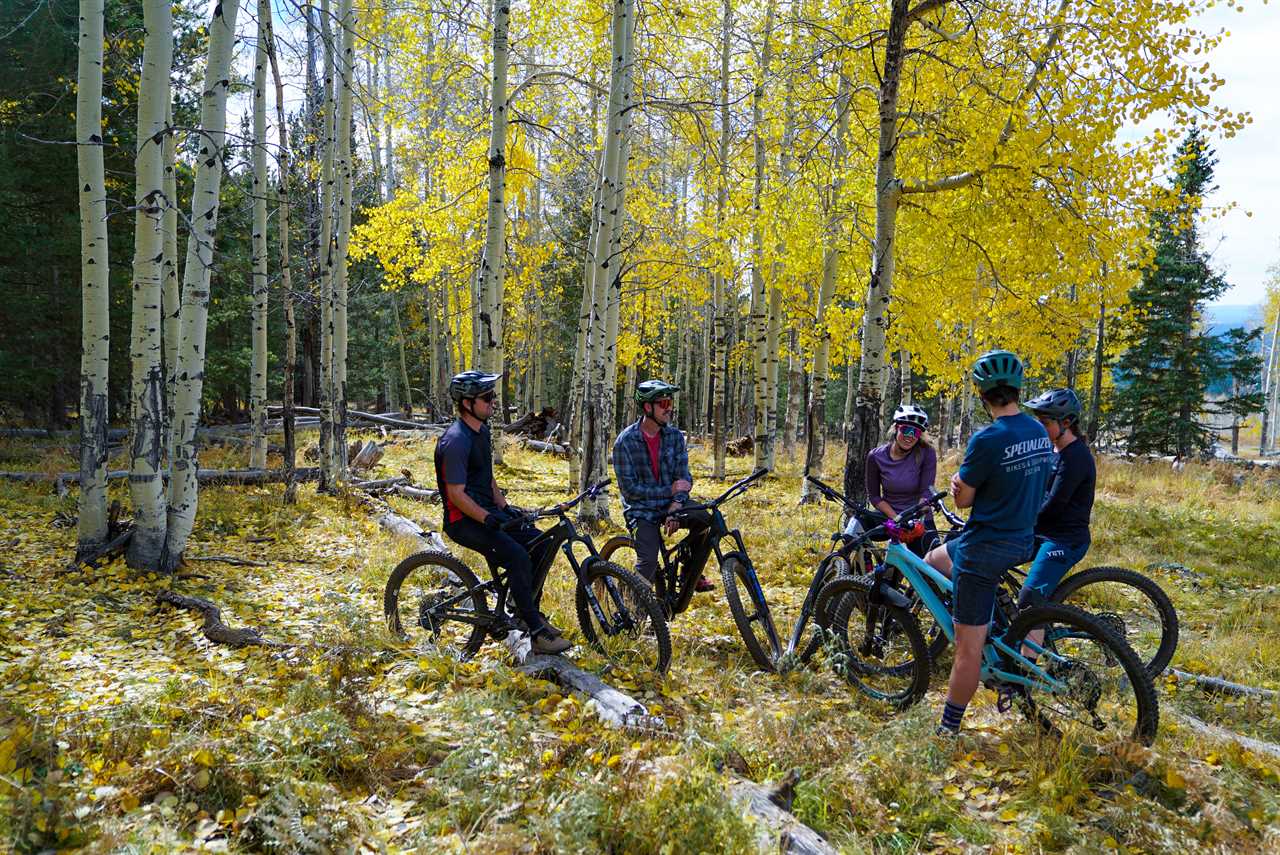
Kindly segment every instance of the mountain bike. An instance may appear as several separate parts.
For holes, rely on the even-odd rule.
[[[668,669],[671,653],[670,637],[665,617],[648,584],[634,572],[610,562],[598,553],[589,534],[580,533],[567,513],[584,499],[596,497],[610,482],[603,479],[568,501],[542,509],[522,513],[502,526],[506,530],[551,517],[558,521],[529,544],[531,554],[541,550],[533,578],[540,580],[534,598],[540,601],[542,585],[558,550],[564,553],[576,579],[575,606],[579,625],[587,642],[608,656],[638,660],[662,674]],[[409,555],[394,568],[384,591],[384,613],[390,630],[404,639],[418,629],[437,649],[453,651],[462,660],[476,655],[486,638],[503,639],[513,630],[523,631],[511,609],[507,571],[488,560],[490,579],[482,584],[469,567],[449,552],[430,550]],[[575,546],[586,550],[581,562],[575,554]]]
[[[729,529],[720,509],[722,505],[745,491],[769,471],[762,468],[739,480],[712,502],[687,504],[670,515],[679,521],[699,512],[709,512],[711,519],[707,536],[721,572],[727,600],[736,625],[752,658],[761,669],[771,671],[782,649],[757,574],[739,530]],[[666,616],[670,618],[688,609],[704,564],[694,562],[690,534],[669,545],[663,543],[659,551],[659,565],[653,584],[653,590]],[[635,566],[635,541],[628,536],[617,536],[606,542],[599,553],[603,559],[616,561],[619,557]],[[732,541],[732,548],[726,552],[721,549],[725,539]]]
[[[1002,711],[1015,704],[1044,732],[1060,735],[1073,732],[1080,739],[1135,740],[1150,745],[1158,728],[1158,702],[1152,682],[1138,656],[1107,622],[1077,608],[1052,602],[1017,610],[1006,623],[998,611],[983,649],[982,680],[999,692]],[[895,570],[916,595],[950,642],[954,642],[954,627],[946,600],[952,593],[952,581],[917,557],[904,544],[924,530],[915,524],[927,509],[939,506],[946,494],[938,492],[863,535],[866,541],[879,534],[888,537],[883,561],[869,574],[836,578],[821,589],[816,607],[817,614],[845,623],[845,632],[831,632],[832,662],[837,672],[862,693],[902,709],[919,700],[927,691],[932,671],[927,642],[906,594],[889,580]]]
[[[1134,570],[1113,566],[1097,566],[1067,575],[1057,586],[1047,601],[1077,606],[1104,621],[1136,651],[1153,679],[1166,669],[1176,650],[1179,636],[1179,623],[1176,610],[1168,595],[1154,580]],[[890,581],[909,598],[909,609],[921,623],[932,660],[936,661],[948,645],[948,638],[900,576],[891,573]],[[842,504],[852,519],[863,522],[861,529],[846,529],[845,538],[851,541],[859,532],[871,530],[886,519],[883,514],[857,506],[836,490],[812,477],[805,476],[828,499]],[[1014,568],[1003,578],[996,606],[1010,619],[1026,576],[1026,569]],[[856,572],[868,572],[883,559],[883,549],[868,540],[849,544],[847,559],[850,565],[864,568]],[[937,510],[953,528],[939,532],[939,543],[958,534],[967,521],[939,502]]]

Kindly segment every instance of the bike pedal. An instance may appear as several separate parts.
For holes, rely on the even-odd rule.
[[[1003,685],[998,688],[997,693],[997,711],[1003,714],[1008,712],[1012,709],[1014,705],[1023,695],[1020,687],[1009,685]]]

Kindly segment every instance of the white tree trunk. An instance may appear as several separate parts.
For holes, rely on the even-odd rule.
[[[338,472],[335,439],[336,403],[334,396],[335,269],[336,253],[334,238],[336,115],[335,85],[336,61],[329,0],[322,0],[320,13],[324,74],[324,115],[321,146],[321,190],[319,251],[320,255],[320,377],[319,402],[321,411],[320,448],[320,490],[330,492],[337,490]]]
[[[170,474],[168,520],[162,570],[172,570],[181,556],[194,525],[198,495],[196,430],[199,422],[206,352],[205,347],[209,292],[219,208],[226,115],[226,102],[230,83],[231,61],[239,3],[232,2],[215,5],[209,27],[209,50],[201,101],[199,148],[192,198],[191,226],[184,269],[181,328],[178,361],[178,380],[175,396],[175,452]]]
[[[753,97],[753,125],[755,169],[753,201],[751,320],[750,337],[753,349],[754,365],[753,383],[755,408],[754,435],[754,452],[755,468],[772,467],[773,453],[773,439],[772,420],[775,402],[770,385],[771,366],[770,331],[775,347],[777,339],[777,322],[773,315],[774,303],[773,295],[778,289],[774,281],[766,294],[763,268],[764,232],[761,216],[762,199],[766,182],[766,146],[763,107],[764,93],[772,59],[772,33],[776,0],[767,0],[759,66]]]
[[[825,433],[826,388],[828,376],[831,334],[826,322],[827,309],[833,297],[842,252],[844,229],[842,196],[850,119],[851,79],[842,66],[839,70],[840,79],[836,99],[836,131],[832,159],[836,173],[831,183],[824,239],[824,259],[815,317],[818,342],[815,348],[806,421],[806,440],[805,473],[821,478]],[[800,502],[816,501],[818,497],[807,480],[803,479]]]
[[[109,309],[110,305],[105,179],[101,114],[103,57],[104,0],[81,0],[77,84],[76,130],[81,240],[82,300],[82,342],[80,398],[80,492],[78,512],[77,561],[94,553],[105,543],[108,532],[107,482],[108,446]]]
[[[172,461],[174,452],[173,417],[177,375],[178,343],[180,336],[181,280],[182,275],[179,262],[178,237],[178,202],[176,174],[176,133],[171,132],[165,135],[163,148],[164,166],[164,192],[167,203],[163,215],[162,298],[161,302],[163,351],[165,386],[165,420],[164,429],[166,460]],[[166,113],[166,122],[170,127],[174,123],[171,103]]]
[[[633,51],[634,0],[615,0],[611,22],[612,62],[609,92],[609,109],[600,174],[599,203],[595,215],[591,281],[592,305],[585,350],[590,356],[584,367],[585,383],[582,406],[584,422],[582,432],[583,458],[580,489],[607,476],[605,468],[612,432],[608,416],[612,409],[604,398],[614,395],[614,389],[606,384],[608,353],[615,343],[607,338],[609,292],[622,265],[622,258],[612,255],[618,244],[614,234],[615,223],[620,223],[626,181],[625,138],[632,98],[628,85]],[[580,507],[583,520],[596,520],[608,514],[607,496],[602,495],[596,503],[584,502]]]
[[[267,196],[268,192],[266,124],[267,47],[271,32],[270,15],[270,0],[258,0],[258,25],[253,98],[253,132],[254,136],[253,161],[252,254],[253,305],[250,383],[250,418],[253,426],[249,468],[261,469],[266,467],[267,451],[266,423],[267,415],[267,323],[268,295]]]
[[[129,484],[134,513],[134,532],[129,542],[127,561],[130,568],[160,570],[167,526],[162,467],[166,442],[161,327],[163,231],[163,211],[170,202],[164,197],[163,150],[173,52],[171,8],[167,0],[147,0],[143,8],[146,34],[139,92],[135,203],[135,237],[132,286],[130,432],[131,463]]]
[[[1280,339],[1280,307],[1278,307],[1270,338],[1270,345],[1262,379],[1263,403],[1259,447],[1259,454],[1265,453],[1268,449],[1269,432],[1276,430],[1272,413],[1275,395],[1273,391],[1280,379],[1276,371],[1280,368],[1280,357],[1277,353],[1277,344]]]
[[[729,387],[728,356],[728,327],[730,312],[736,317],[736,291],[730,292],[722,265],[718,265],[714,273],[712,308],[714,319],[714,350],[711,356],[715,402],[711,440],[713,452],[713,479],[723,479],[725,475],[726,433]],[[729,76],[733,10],[731,0],[724,0],[722,7],[722,21],[719,92],[720,134],[718,150],[719,179],[716,198],[717,229],[722,240],[728,243],[728,237],[724,233],[728,199],[728,162],[731,131],[729,104]]]
[[[347,450],[345,435],[348,403],[346,393],[348,343],[348,251],[351,227],[354,174],[352,159],[353,81],[355,71],[354,52],[354,16],[352,0],[340,0],[339,7],[342,41],[338,65],[338,94],[336,120],[337,179],[340,183],[337,195],[338,212],[335,244],[333,374],[334,428],[334,484],[344,485],[348,479]]]
[[[284,465],[286,472],[285,502],[292,504],[296,499],[296,484],[293,477],[296,461],[296,449],[294,429],[294,414],[297,355],[297,333],[291,282],[289,181],[289,156],[283,85],[276,53],[270,8],[268,4],[265,12],[260,8],[260,14],[265,16],[265,39],[274,82],[278,145],[277,163],[279,174],[277,194],[281,274],[281,295],[286,333],[286,341],[282,396],[282,418],[284,434]]]

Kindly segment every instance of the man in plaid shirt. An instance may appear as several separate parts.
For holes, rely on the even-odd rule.
[[[638,385],[635,396],[642,413],[641,418],[620,433],[613,447],[613,463],[624,506],[624,517],[636,543],[637,561],[636,571],[652,583],[658,567],[658,552],[664,532],[669,535],[682,526],[690,529],[693,542],[692,564],[700,570],[709,555],[710,514],[702,510],[675,518],[670,515],[688,501],[692,483],[683,433],[671,424],[675,412],[673,396],[680,388],[661,380],[647,380]],[[702,576],[694,590],[710,590],[713,586]]]

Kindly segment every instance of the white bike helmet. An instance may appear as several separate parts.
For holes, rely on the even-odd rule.
[[[894,412],[893,419],[894,424],[907,424],[917,427],[923,431],[927,429],[929,424],[929,418],[925,410],[912,404],[907,404],[898,407]]]

